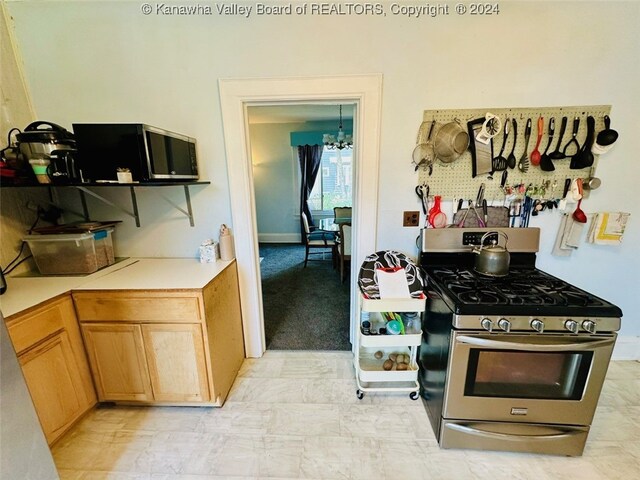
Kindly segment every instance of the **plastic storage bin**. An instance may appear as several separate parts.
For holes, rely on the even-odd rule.
[[[74,234],[29,235],[22,239],[28,243],[40,274],[47,275],[91,274],[101,268],[115,263],[111,233],[114,229],[107,229],[93,232]]]
[[[108,228],[106,229],[93,232],[95,243],[96,254],[98,266],[98,269],[111,265],[115,263],[115,258],[112,237],[113,228]]]

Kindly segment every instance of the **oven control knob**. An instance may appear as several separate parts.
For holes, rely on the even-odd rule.
[[[566,329],[570,331],[572,333],[578,333],[580,325],[577,321],[569,319],[565,321],[564,325]]]
[[[591,320],[586,320],[582,322],[582,328],[586,331],[592,334],[596,333],[596,322],[595,322]]]
[[[511,326],[511,322],[508,320],[504,318],[501,318],[498,322],[498,326],[503,330],[506,332],[510,332]]]
[[[481,324],[482,328],[483,328],[489,332],[492,332],[493,328],[493,322],[489,318],[485,318],[481,320]]]
[[[544,322],[538,319],[532,319],[530,323],[531,328],[539,333],[543,333],[544,329]]]

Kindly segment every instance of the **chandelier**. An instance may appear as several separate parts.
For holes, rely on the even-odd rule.
[[[345,148],[351,149],[353,144],[352,141],[352,135],[346,135],[343,130],[342,119],[342,104],[339,107],[339,127],[337,135],[327,134],[323,134],[323,142],[324,146],[331,150],[336,149],[341,150]]]

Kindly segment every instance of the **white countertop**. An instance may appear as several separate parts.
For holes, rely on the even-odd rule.
[[[219,260],[215,263],[201,264],[197,259],[189,258],[130,258],[87,276],[73,277],[60,276],[48,277],[7,277],[7,291],[0,298],[0,309],[5,318],[64,293],[74,290],[172,289],[201,289],[232,262]]]
[[[218,260],[217,262],[201,264],[196,259],[172,258],[147,258],[145,259],[134,259],[133,263],[112,273],[84,282],[73,289],[76,290],[116,290],[139,289],[199,289],[205,286],[231,262]]]

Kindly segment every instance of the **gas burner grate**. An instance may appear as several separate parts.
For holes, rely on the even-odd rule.
[[[505,294],[508,300],[508,304],[513,305],[555,305],[562,304],[560,300],[552,296],[536,294],[519,294],[510,292]]]
[[[477,290],[467,290],[467,291],[459,293],[458,296],[463,302],[483,305],[494,305],[503,303],[504,299],[492,292]]]
[[[508,305],[528,307],[539,307],[554,306],[575,307],[596,306],[605,305],[599,299],[563,281],[534,268],[512,268],[508,276],[504,277],[488,277],[466,268],[441,266],[426,270],[428,274],[435,283],[444,286],[452,294],[453,298],[463,304],[486,305]]]

